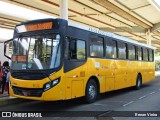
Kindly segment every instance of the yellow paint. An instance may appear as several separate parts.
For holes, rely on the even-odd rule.
[[[74,79],[72,82],[72,91],[71,89],[72,94],[72,98],[76,98],[82,96],[83,96],[84,92],[83,94],[83,81],[81,80],[76,81],[78,80],[75,81]]]
[[[98,79],[100,86],[100,91],[101,93],[105,92],[119,89],[128,87],[133,86],[136,84],[136,79],[139,72],[142,76],[142,82],[144,83],[154,79],[155,66],[154,68],[154,62],[142,62],[122,60],[116,60],[88,58],[85,64],[66,73],[63,72],[63,66],[61,70],[50,76],[50,79],[53,80],[59,77],[60,77],[60,83],[52,88],[44,92],[43,93],[41,97],[31,97],[21,96],[15,95],[10,86],[10,95],[18,97],[27,99],[42,100],[50,101],[57,100],[61,100],[70,99],[83,96],[85,95],[85,91],[86,85],[90,77],[94,76]],[[50,81],[48,78],[46,78],[42,80],[21,80],[15,79],[11,76],[11,85],[23,88],[43,88],[44,84]],[[78,77],[73,77],[76,76]]]

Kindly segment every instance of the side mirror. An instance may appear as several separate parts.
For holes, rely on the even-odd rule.
[[[13,39],[11,39],[4,42],[4,56],[8,58],[9,59],[11,59],[11,54],[9,54],[9,51],[12,51],[12,43]]]

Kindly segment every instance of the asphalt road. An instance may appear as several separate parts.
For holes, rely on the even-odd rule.
[[[160,120],[160,117],[156,117],[156,115],[160,115],[160,77],[159,77],[155,79],[155,80],[145,84],[140,90],[135,90],[132,88],[128,88],[124,89],[101,94],[100,98],[94,103],[90,104],[85,104],[82,99],[78,99],[63,101],[48,102],[40,101],[35,101],[27,100],[21,103],[10,105],[4,106],[0,108],[1,110],[5,111],[9,111],[16,112],[20,113],[28,111],[29,112],[37,112],[42,113],[43,119],[43,111],[46,116],[51,116],[55,118],[48,117],[50,118],[47,119],[54,119],[58,120],[61,119],[70,120],[74,119],[78,120],[85,119],[90,120],[94,119],[105,120]]]

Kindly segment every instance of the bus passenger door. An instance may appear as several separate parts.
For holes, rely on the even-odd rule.
[[[64,62],[64,69],[66,81],[66,99],[75,98],[80,97],[84,95],[84,81],[86,76],[87,66],[85,65],[86,61],[86,42],[82,40],[76,39],[69,38],[71,39],[66,39],[65,59]]]

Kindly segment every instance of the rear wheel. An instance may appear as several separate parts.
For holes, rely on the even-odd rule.
[[[96,101],[98,93],[98,90],[96,82],[92,79],[90,79],[87,84],[85,92],[85,99],[87,103],[92,103]]]
[[[140,75],[137,76],[136,85],[135,87],[137,90],[141,88],[142,84],[142,79]]]

